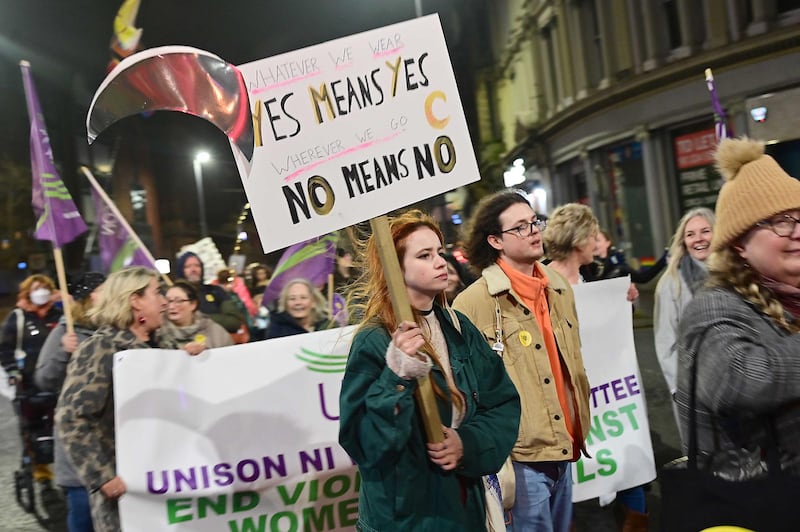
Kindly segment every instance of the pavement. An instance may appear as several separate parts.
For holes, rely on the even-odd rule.
[[[647,406],[655,461],[658,471],[664,464],[681,455],[680,442],[671,407],[671,399],[659,367],[654,349],[652,323],[652,288],[640,287],[640,298],[637,302],[634,317],[634,336]],[[15,500],[13,474],[19,466],[21,453],[18,424],[10,402],[4,398],[0,398],[0,480],[6,480],[0,484],[0,532],[38,532],[49,529],[38,522],[32,515],[24,512]],[[621,529],[615,521],[613,504],[601,509],[596,499],[575,504],[575,532],[615,532]],[[650,516],[649,531],[657,531],[661,505],[660,487],[657,480],[646,487],[646,501]],[[51,526],[49,530],[64,530],[58,526]]]

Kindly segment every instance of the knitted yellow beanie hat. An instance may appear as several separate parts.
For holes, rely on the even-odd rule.
[[[716,205],[716,218],[711,247],[712,251],[718,251],[729,245],[737,238],[745,233],[758,222],[785,211],[800,208],[800,181],[788,175],[771,156],[764,154],[764,143],[743,137],[738,139],[725,139],[720,142],[715,154],[718,170],[725,180],[718,197]]]

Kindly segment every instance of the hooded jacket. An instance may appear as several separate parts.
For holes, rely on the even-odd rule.
[[[198,292],[198,310],[222,326],[230,333],[236,332],[245,320],[223,288],[217,285],[205,284],[201,283],[193,283]],[[175,271],[175,278],[187,280],[184,274],[184,266],[188,258],[195,257],[201,264],[201,279],[204,279],[204,266],[198,255],[192,252],[186,252],[177,259]]]

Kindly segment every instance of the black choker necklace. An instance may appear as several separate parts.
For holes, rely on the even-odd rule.
[[[419,310],[420,314],[424,316],[426,316],[432,313],[433,311],[433,307],[429,308],[431,309],[425,310]]]

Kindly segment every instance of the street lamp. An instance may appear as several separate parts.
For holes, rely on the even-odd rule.
[[[205,207],[204,196],[202,173],[202,165],[210,160],[210,154],[205,151],[199,151],[196,155],[193,161],[194,174],[196,183],[198,202],[198,207],[200,227],[201,238],[204,238],[208,236]]]

